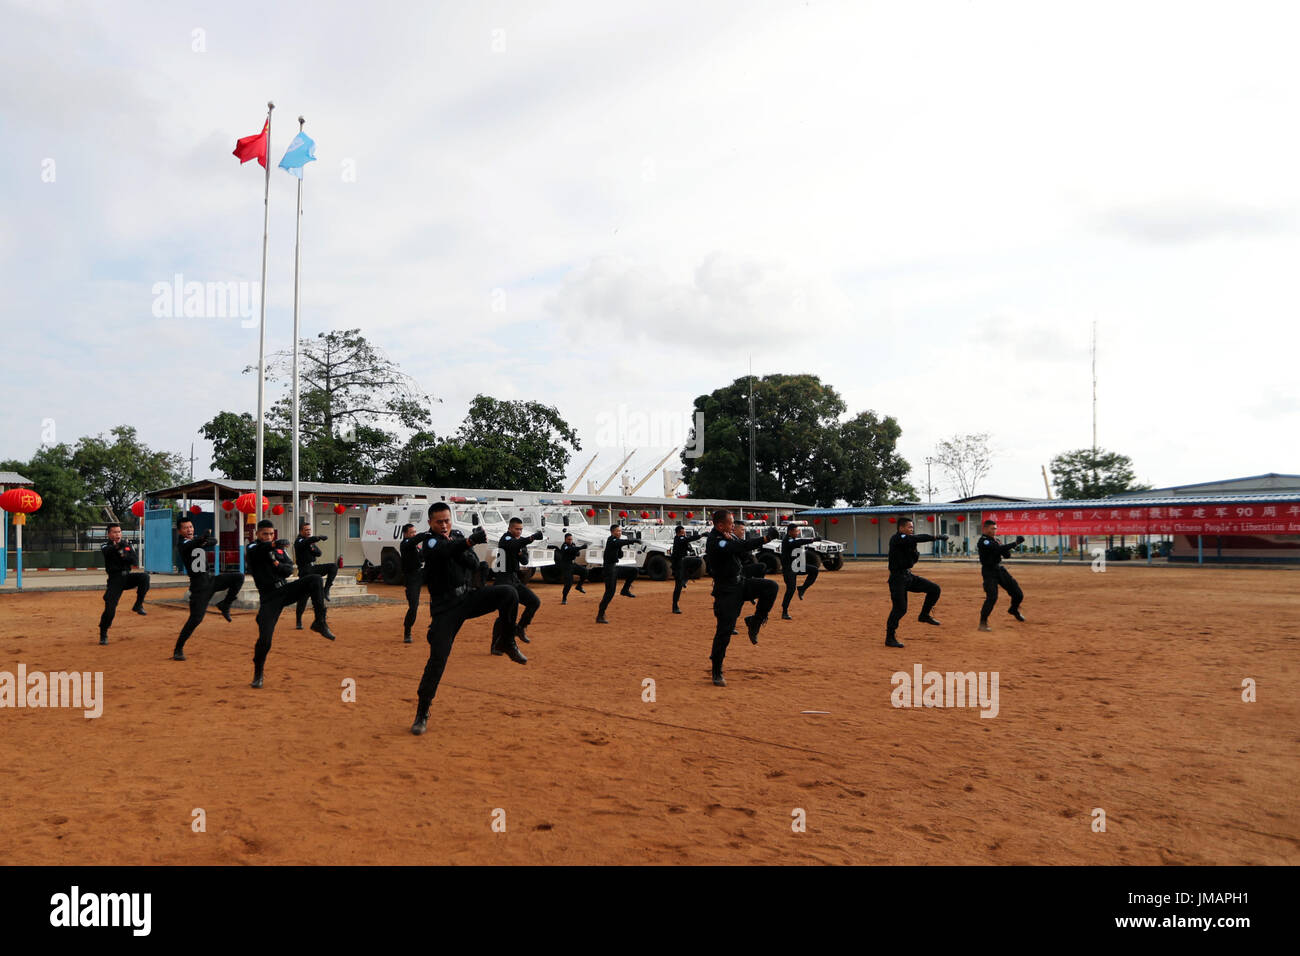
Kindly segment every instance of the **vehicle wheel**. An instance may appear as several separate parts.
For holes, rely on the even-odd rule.
[[[643,569],[646,575],[653,581],[666,581],[669,575],[670,566],[666,555],[655,553],[647,556]]]
[[[781,568],[780,557],[769,551],[761,551],[759,555],[759,560],[768,574],[776,574],[780,572]]]
[[[838,571],[842,569],[844,562],[843,554],[835,554],[833,555],[828,555],[822,558],[823,567],[828,571]]]
[[[698,580],[704,576],[704,559],[694,556],[688,556],[684,559],[684,567],[686,571],[686,578],[689,580]]]
[[[404,581],[404,577],[397,552],[391,549],[385,549],[382,554],[380,572],[384,583],[390,585],[401,585]]]

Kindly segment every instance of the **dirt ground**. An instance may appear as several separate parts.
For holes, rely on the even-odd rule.
[[[0,671],[103,671],[103,714],[94,720],[73,709],[0,709],[0,853],[9,864],[147,864],[722,863],[1295,864],[1300,862],[1300,571],[1110,566],[1104,575],[1082,566],[1012,566],[1026,593],[1023,625],[1008,617],[1003,594],[989,634],[976,631],[981,582],[977,567],[928,564],[917,569],[943,586],[938,628],[916,623],[917,597],[900,631],[905,650],[884,648],[885,569],[873,563],[824,574],[786,623],[774,617],[753,647],[742,632],[730,645],[725,690],[711,686],[707,660],[713,623],[708,581],[694,582],[683,595],[683,616],[669,614],[669,583],[639,582],[636,599],[615,598],[608,627],[594,624],[599,584],[559,607],[559,587],[543,585],[526,667],[488,654],[489,619],[462,628],[425,737],[408,733],[427,644],[401,642],[402,604],[330,611],[335,645],[282,617],[261,692],[248,688],[256,624],[248,611],[226,624],[213,609],[187,646],[188,662],[169,660],[184,609],[150,602],[146,619],[130,613],[124,597],[107,647],[97,645],[98,593],[46,593],[0,596]],[[997,672],[997,717],[981,718],[979,707],[893,707],[891,674],[922,670]],[[1257,701],[1242,702],[1244,678],[1256,682]],[[1094,832],[1095,807],[1105,811],[1105,832]],[[345,701],[344,679],[355,680],[355,702]],[[646,678],[654,680],[654,702],[643,700]]]

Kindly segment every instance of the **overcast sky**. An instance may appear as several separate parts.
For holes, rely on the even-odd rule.
[[[989,431],[998,455],[980,491],[1041,496],[1040,464],[1091,441],[1090,328],[1097,323],[1099,444],[1133,457],[1139,479],[1157,486],[1300,469],[1300,282],[1300,62],[1296,3],[710,2],[167,4],[1,0],[0,272],[5,302],[0,458],[28,458],[50,431],[62,442],[131,422],[148,445],[210,459],[197,428],[219,410],[254,411],[257,329],[239,318],[155,317],[156,283],[258,281],[261,263],[263,171],[230,155],[237,138],[258,132],[273,99],[272,167],[305,117],[319,157],[305,177],[302,298],[303,334],[358,326],[435,397],[435,428],[453,431],[476,392],[555,404],[584,440],[571,473],[600,451],[594,473],[617,465],[617,417],[668,445],[680,440],[693,399],[747,372],[813,372],[840,391],[849,408],[896,416],[918,489],[936,442],[961,432]],[[291,345],[295,178],[272,168],[267,352]],[[643,447],[631,464],[638,476],[668,449]]]

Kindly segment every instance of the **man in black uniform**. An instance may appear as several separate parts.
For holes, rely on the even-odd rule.
[[[765,534],[751,538],[732,536],[733,520],[730,512],[724,509],[713,512],[713,528],[706,537],[706,559],[713,581],[714,612],[717,623],[711,653],[713,684],[726,687],[721,667],[736,622],[745,601],[757,600],[756,613],[745,618],[750,640],[757,645],[758,634],[775,602],[779,587],[775,581],[747,575],[744,570],[744,556],[777,536],[776,528],[770,528]]]
[[[254,653],[255,673],[251,688],[262,688],[264,663],[271,647],[275,626],[282,611],[305,594],[312,603],[315,619],[310,628],[332,641],[336,638],[327,625],[322,576],[315,574],[300,575],[296,581],[287,581],[293,571],[293,561],[288,553],[289,541],[277,540],[273,522],[264,519],[258,523],[255,541],[246,546],[245,565],[259,592],[260,603],[257,619],[259,634]]]
[[[582,585],[586,575],[586,567],[574,564],[584,548],[575,543],[572,533],[566,533],[562,544],[556,548],[556,565],[560,573],[560,577],[563,587],[561,605],[567,604],[567,596],[574,584],[574,578],[577,577],[577,583],[576,590],[580,593],[586,594]]]
[[[486,543],[486,533],[480,525],[467,537],[452,528],[451,511],[446,502],[434,502],[428,510],[431,535],[421,545],[424,579],[429,591],[432,620],[426,635],[431,651],[417,692],[417,714],[411,729],[412,734],[419,735],[426,732],[429,708],[434,698],[456,635],[466,620],[495,612],[498,616],[493,629],[493,655],[505,654],[518,663],[526,665],[527,659],[519,649],[514,636],[518,604],[517,593],[512,586],[495,585],[474,589],[470,582],[479,562],[471,546]]]
[[[107,579],[104,597],[105,608],[99,623],[100,645],[108,644],[108,631],[114,619],[117,606],[123,591],[134,587],[136,591],[136,600],[131,609],[135,613],[146,616],[143,606],[144,598],[150,587],[150,577],[148,573],[131,571],[131,567],[140,567],[139,552],[128,542],[123,541],[121,526],[117,522],[106,525],[107,540],[101,547]]]
[[[819,575],[819,570],[806,547],[822,539],[817,536],[810,538],[799,538],[799,525],[790,524],[782,541],[781,558],[781,568],[786,589],[782,604],[782,620],[793,620],[788,612],[792,597],[796,594],[801,601],[805,592],[814,584]],[[796,587],[798,573],[802,573],[806,567],[805,583]]]
[[[226,591],[225,597],[216,606],[227,622],[231,622],[230,608],[244,584],[245,575],[237,572],[222,573],[214,576],[210,569],[206,548],[216,545],[216,540],[207,533],[196,539],[192,519],[183,516],[178,525],[180,563],[189,576],[190,615],[181,630],[174,648],[173,660],[186,661],[183,650],[186,642],[203,619],[209,602],[218,591]]]
[[[680,615],[679,600],[688,578],[698,566],[699,559],[692,554],[690,544],[704,536],[703,532],[695,531],[688,534],[682,524],[675,527],[675,536],[673,540],[670,560],[674,581],[674,588],[672,600],[672,613]]]
[[[328,540],[328,536],[311,536],[311,523],[304,521],[300,527],[300,532],[294,543],[294,559],[298,569],[299,578],[312,574],[324,576],[323,588],[324,600],[329,601],[331,588],[337,574],[338,568],[334,562],[315,563],[315,559],[320,557],[322,553],[317,546],[317,542]],[[305,593],[298,601],[296,612],[296,629],[302,629],[302,618],[308,599]]]
[[[1018,536],[1013,544],[1000,544],[996,538],[996,521],[990,519],[983,522],[982,533],[977,546],[986,598],[981,609],[979,631],[991,631],[987,618],[997,602],[999,585],[1008,592],[1012,603],[1007,612],[1022,623],[1025,619],[1019,609],[1024,596],[1020,586],[1001,563],[1008,556],[1024,541],[1024,536]]]
[[[544,539],[544,534],[540,529],[526,538],[522,536],[523,524],[521,519],[515,517],[510,519],[507,531],[498,542],[499,558],[497,562],[500,568],[494,583],[514,587],[523,610],[515,627],[515,637],[525,643],[531,643],[526,633],[526,628],[540,607],[540,600],[523,581],[520,570],[521,565],[526,567],[528,561],[527,548],[530,543]]]
[[[611,533],[605,544],[603,563],[604,593],[598,609],[596,623],[607,624],[604,614],[613,597],[620,572],[618,565],[624,549],[636,546],[637,542],[623,536],[620,524],[613,524],[610,528]],[[625,574],[624,584],[620,592],[624,596],[631,598],[637,597],[631,591],[631,585],[637,574],[637,569],[633,567],[625,569],[631,574]]]
[[[403,539],[399,547],[401,565],[408,608],[404,621],[404,643],[412,643],[412,629],[418,616],[418,610],[423,584],[423,578],[420,545],[431,536],[432,531],[417,533],[413,524],[407,523],[402,528]]]
[[[940,597],[941,589],[937,584],[911,573],[911,569],[919,559],[917,543],[948,540],[948,535],[913,534],[914,522],[908,517],[899,520],[899,530],[889,540],[888,564],[890,573],[888,583],[892,604],[892,609],[887,622],[886,647],[904,647],[896,638],[897,626],[907,611],[908,601],[908,592],[920,592],[926,595],[918,621],[937,626],[941,623],[931,616],[931,612]]]

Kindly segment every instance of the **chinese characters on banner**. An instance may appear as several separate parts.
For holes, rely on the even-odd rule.
[[[1246,505],[1142,506],[1125,508],[1047,509],[992,511],[984,512],[983,518],[997,520],[999,535],[1191,534],[1195,535],[1252,534],[1300,534],[1300,503],[1256,503]]]

